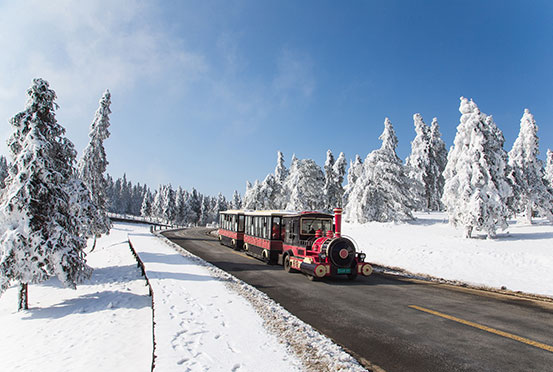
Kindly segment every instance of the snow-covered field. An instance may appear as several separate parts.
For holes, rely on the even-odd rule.
[[[56,371],[150,371],[152,356],[152,322],[151,301],[146,284],[130,251],[127,241],[127,233],[135,229],[134,225],[116,224],[109,236],[99,239],[95,250],[88,255],[88,263],[95,269],[91,279],[78,286],[76,290],[63,288],[56,278],[40,284],[29,285],[29,310],[17,312],[17,287],[10,288],[0,298],[0,370],[5,371]]]
[[[486,239],[484,234],[473,239],[464,239],[462,228],[456,229],[447,223],[447,213],[417,213],[415,221],[408,223],[388,223],[344,224],[343,230],[345,234],[354,238],[360,249],[366,253],[368,261],[379,265],[403,269],[414,274],[420,274],[480,286],[519,291],[553,297],[553,225],[543,220],[538,219],[531,225],[510,220],[508,230],[498,232],[497,239]]]

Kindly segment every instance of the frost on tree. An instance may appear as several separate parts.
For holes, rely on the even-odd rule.
[[[6,291],[12,281],[20,282],[20,308],[27,308],[27,284],[40,282],[56,275],[63,284],[74,289],[79,281],[90,276],[92,270],[86,263],[85,255],[83,251],[86,246],[86,239],[79,235],[82,222],[72,212],[72,196],[67,192],[72,188],[70,184],[75,176],[74,166],[76,155],[73,145],[64,135],[66,130],[57,123],[54,112],[57,107],[55,93],[43,79],[34,79],[31,87],[27,90],[28,98],[25,110],[15,115],[10,121],[14,132],[8,140],[8,144],[12,159],[12,165],[0,203],[0,292]]]
[[[492,117],[480,112],[476,104],[461,96],[460,108],[461,116],[453,146],[449,152],[447,165],[444,174],[445,182],[442,200],[448,212],[450,223],[465,227],[465,237],[471,237],[473,230],[478,230],[486,232],[489,238],[495,236],[497,229],[503,229],[507,227],[506,220],[510,213],[507,203],[512,194],[511,187],[507,180],[507,154],[503,148],[504,140],[503,134],[495,124]]]
[[[89,228],[91,233],[95,236],[110,232],[111,223],[107,215],[106,186],[106,181],[104,177],[104,173],[108,164],[106,157],[103,141],[108,138],[110,134],[108,128],[110,124],[109,121],[111,98],[110,92],[106,91],[103,95],[99,103],[99,107],[95,114],[91,127],[89,135],[90,139],[88,146],[84,150],[83,156],[78,166],[78,171],[79,177],[85,184],[88,188],[91,194],[92,200],[96,207],[97,214],[91,221]]]
[[[430,128],[425,124],[421,115],[417,113],[413,115],[415,129],[416,135],[414,139],[411,143],[411,153],[406,162],[409,176],[412,180],[413,193],[415,196],[415,202],[418,209],[425,210],[430,210],[431,193],[430,186],[432,184],[431,161],[431,139]]]
[[[233,209],[238,210],[242,208],[242,199],[239,192],[236,189],[233,194],[233,197],[231,203],[231,209]]]
[[[4,189],[5,187],[5,181],[9,173],[9,168],[7,160],[4,156],[0,155],[0,189]]]
[[[325,177],[320,167],[312,159],[303,159],[301,160],[295,159],[292,164],[288,178],[286,182],[286,187],[290,193],[290,199],[286,207],[289,210],[320,210],[324,209],[325,205],[324,193],[321,191],[324,189]]]
[[[553,190],[553,150],[552,152],[549,148],[547,152],[547,157],[544,176],[545,179],[551,190],[552,188]]]
[[[512,182],[514,195],[513,202],[513,206],[517,212],[524,212],[527,222],[531,223],[533,210],[538,210],[541,215],[545,216],[551,221],[553,221],[553,197],[544,178],[543,163],[538,159],[539,151],[539,139],[537,135],[538,128],[533,116],[527,108],[521,118],[519,135],[515,141],[512,150],[508,153],[509,165],[511,169],[509,176]]]
[[[325,199],[325,204],[324,209],[327,211],[331,211],[335,208],[342,207],[342,198],[344,191],[342,184],[344,179],[346,163],[345,157],[342,152],[336,161],[330,149],[327,152],[327,156],[324,167],[325,175],[324,193]]]
[[[371,221],[379,221],[383,222],[413,219],[412,212],[414,205],[411,181],[402,162],[396,154],[396,149],[398,141],[391,122],[386,117],[384,130],[380,138],[382,142],[381,148],[370,153],[363,164],[363,167],[354,184],[350,186],[348,201],[345,208],[344,219],[349,222],[365,223]]]
[[[349,196],[357,180],[362,173],[363,169],[363,164],[360,156],[357,154],[354,161],[350,161],[350,165],[347,174],[347,183],[344,188],[343,201],[343,205],[347,205],[349,198]]]
[[[442,140],[437,118],[433,118],[430,131],[430,145],[431,143],[430,152],[430,182],[427,186],[429,191],[429,210],[438,211],[444,209],[441,200],[445,182],[443,174],[447,163],[447,155],[448,155],[444,141]]]
[[[272,203],[274,209],[284,209],[288,201],[289,197],[288,192],[285,187],[286,180],[288,176],[289,172],[285,165],[284,157],[282,152],[278,151],[277,156],[277,165],[275,168],[274,176],[275,182],[273,186],[273,191],[274,199]]]

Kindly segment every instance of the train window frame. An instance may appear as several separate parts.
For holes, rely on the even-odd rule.
[[[329,226],[329,229],[327,229],[321,230],[322,234],[325,235],[327,231],[332,231],[333,229],[333,222],[332,218],[328,217],[301,217],[299,223],[299,231],[300,235],[306,235],[313,236],[315,235],[317,230],[313,230],[315,231],[313,233],[309,232],[304,232],[303,227],[304,229],[304,222],[309,220],[316,221],[323,221],[328,222]],[[320,224],[323,226],[324,228],[324,224]]]

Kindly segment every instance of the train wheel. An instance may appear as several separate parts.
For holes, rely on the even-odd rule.
[[[223,245],[222,236],[220,235],[219,234],[218,239],[220,244]]]
[[[287,273],[291,273],[294,272],[294,269],[291,268],[290,261],[290,255],[287,254],[284,259],[283,265],[284,269]]]

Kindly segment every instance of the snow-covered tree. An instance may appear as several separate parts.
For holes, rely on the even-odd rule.
[[[411,143],[411,153],[406,162],[409,176],[412,180],[413,191],[417,208],[424,210],[428,210],[430,206],[431,190],[430,192],[431,176],[431,139],[430,128],[425,124],[421,115],[417,112],[413,117],[416,135],[414,139]]]
[[[544,177],[550,188],[553,188],[553,152],[549,148],[547,152],[547,157],[544,175]]]
[[[8,177],[9,173],[9,168],[7,160],[5,156],[0,155],[0,189],[4,189],[5,187],[5,179]]]
[[[334,174],[336,187],[335,189],[336,195],[335,194],[334,206],[331,205],[331,210],[336,207],[343,207],[343,197],[345,191],[343,185],[346,172],[347,162],[346,158],[343,152],[341,152],[333,167]]]
[[[90,139],[88,146],[85,149],[82,157],[78,165],[78,171],[79,177],[85,184],[91,194],[92,200],[96,207],[97,216],[91,220],[90,230],[93,234],[95,241],[97,236],[109,232],[111,226],[111,222],[107,216],[106,195],[106,181],[104,177],[104,173],[108,164],[105,151],[103,144],[104,140],[108,138],[110,134],[108,130],[111,99],[110,90],[106,90],[99,103],[99,107],[92,122],[89,135]]]
[[[261,185],[257,179],[253,186],[248,180],[246,186],[246,191],[244,195],[243,204],[244,209],[252,210],[256,210],[261,208],[259,201],[259,196]]]
[[[236,190],[235,189],[233,196],[230,207],[232,208],[230,209],[234,209],[238,210],[242,208],[242,199],[239,192]]]
[[[390,120],[386,117],[384,131],[380,137],[382,144],[380,149],[372,151],[366,158],[361,172],[349,191],[348,203],[345,208],[344,217],[345,221],[364,223],[371,221],[392,221],[412,219],[412,211],[414,207],[411,181],[402,162],[396,154],[398,140]]]
[[[151,217],[152,215],[153,196],[149,189],[148,189],[144,196],[141,207],[140,211],[140,215],[144,217]]]
[[[86,263],[85,255],[86,239],[80,235],[81,221],[72,213],[71,196],[68,191],[76,173],[74,168],[76,155],[73,144],[65,137],[65,130],[55,119],[55,93],[46,81],[37,78],[27,91],[28,99],[25,110],[15,115],[10,121],[14,131],[8,142],[12,160],[12,165],[0,203],[0,293],[5,291],[12,281],[18,281],[20,285],[20,309],[27,309],[28,283],[40,282],[52,276],[57,276],[63,285],[74,288],[79,281],[89,276],[92,270]]]
[[[358,178],[362,173],[363,167],[363,163],[360,156],[357,153],[355,160],[350,162],[349,168],[347,174],[347,183],[344,189],[343,200],[342,205],[347,205],[349,198],[349,196]]]
[[[442,210],[442,206],[441,199],[443,192],[445,180],[443,175],[447,162],[447,152],[445,144],[441,137],[437,118],[433,118],[430,134],[430,169],[429,167],[430,174],[429,183],[427,186],[429,193],[429,203],[428,207],[430,210],[437,211]]]
[[[553,222],[553,197],[544,178],[544,173],[542,161],[538,159],[539,149],[539,139],[537,134],[538,128],[533,116],[527,108],[521,118],[519,135],[515,141],[512,149],[508,154],[508,159],[511,170],[509,176],[513,184],[514,202],[513,207],[520,212],[524,211],[528,223],[532,223],[532,214],[533,210],[538,210],[542,215],[546,216]]]
[[[268,174],[264,180],[259,186],[257,197],[257,209],[261,209],[268,210],[278,209],[276,202],[277,198],[281,192],[282,188],[278,182],[273,174]]]
[[[288,176],[289,172],[285,165],[284,157],[282,152],[278,151],[277,156],[277,164],[275,168],[274,177],[275,181],[272,186],[273,194],[272,209],[283,209],[286,205],[288,201],[289,197],[287,190],[285,188],[285,183]]]
[[[325,180],[324,175],[320,167],[312,159],[293,160],[289,175],[286,182],[286,187],[290,192],[290,199],[285,209],[294,210],[321,210],[325,208],[324,187]]]
[[[194,187],[187,195],[188,214],[187,219],[188,223],[194,224],[198,224],[200,221],[202,205],[202,196]]]
[[[454,143],[448,155],[448,162],[444,173],[445,183],[442,200],[448,212],[450,223],[463,226],[465,230],[465,236],[470,238],[474,229],[486,232],[489,237],[494,237],[498,228],[504,229],[507,225],[506,220],[510,212],[506,201],[512,194],[511,186],[507,180],[507,154],[503,148],[504,140],[503,134],[493,121],[492,117],[480,112],[476,104],[461,96],[460,109],[461,117]]]
[[[344,191],[342,184],[343,182],[347,163],[343,153],[340,154],[339,158],[335,161],[334,157],[330,149],[328,150],[324,167],[325,173],[325,182],[324,186],[325,202],[325,210],[332,211],[334,208],[342,206],[342,198]]]

